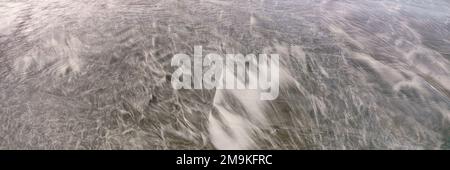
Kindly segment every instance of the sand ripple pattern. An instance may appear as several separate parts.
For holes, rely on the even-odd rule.
[[[368,0],[349,1],[345,0],[140,0],[69,0],[32,1],[28,0],[0,0],[0,121],[0,149],[450,149],[450,3],[445,0],[372,1]],[[193,54],[194,45],[202,45],[205,53],[279,53],[281,60],[280,98],[273,101],[260,101],[253,91],[215,90],[174,90],[170,85],[171,73],[175,70],[170,65],[172,56],[177,53]]]

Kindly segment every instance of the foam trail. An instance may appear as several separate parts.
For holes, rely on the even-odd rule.
[[[268,137],[263,131],[265,129],[270,129],[272,122],[273,115],[281,115],[277,111],[277,107],[274,101],[261,100],[261,95],[264,91],[260,89],[251,90],[251,89],[240,90],[236,89],[217,89],[215,95],[213,103],[215,108],[209,119],[208,128],[211,140],[211,141],[217,149],[252,149],[259,148],[257,143],[261,142],[261,138]],[[253,70],[245,70],[249,81],[230,73],[230,69],[224,69],[221,79],[233,79],[237,80],[237,84],[242,84],[248,87],[248,83],[252,80],[259,80],[260,76],[265,76],[261,79],[267,80],[270,74],[259,74]],[[269,73],[273,69],[279,69],[279,77],[271,77],[272,81],[279,81],[282,90],[296,83],[281,65],[272,65],[265,70],[259,70],[265,73]]]

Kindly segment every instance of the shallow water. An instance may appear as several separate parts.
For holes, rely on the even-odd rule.
[[[366,0],[351,1],[345,0],[184,0],[108,0],[104,1],[86,0],[52,0],[42,1],[20,0],[1,0],[0,5],[0,123],[0,149],[450,149],[450,2],[445,0],[408,0],[402,1],[380,0],[376,1]],[[173,56],[178,53],[193,54],[193,47],[202,45],[205,53],[240,53],[244,54],[275,53],[280,54],[280,97],[273,101],[260,101],[254,91],[222,90],[174,90],[171,85],[171,75],[175,69],[170,63]]]

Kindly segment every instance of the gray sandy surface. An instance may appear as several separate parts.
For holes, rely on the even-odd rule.
[[[127,0],[0,0],[0,149],[450,149],[450,2],[446,0],[407,0],[401,1],[379,0]],[[196,45],[202,45],[205,53],[256,53],[280,53],[281,82],[279,99],[272,101],[261,101],[250,92],[231,90],[174,90],[171,85],[171,75],[175,69],[171,65],[171,58],[178,53],[192,54]]]

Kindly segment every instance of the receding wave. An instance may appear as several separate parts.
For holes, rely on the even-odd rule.
[[[265,0],[253,1],[231,0],[130,0],[126,1],[64,0],[33,1],[29,0],[2,0],[0,4],[0,130],[0,149],[450,149],[450,3],[445,0],[370,1],[324,0],[305,1],[295,0]],[[230,54],[280,54],[280,95],[275,101],[259,101],[259,91],[221,89],[203,90],[173,89],[170,82],[174,68],[169,63],[176,53],[193,54],[194,46],[203,46],[204,53]]]

